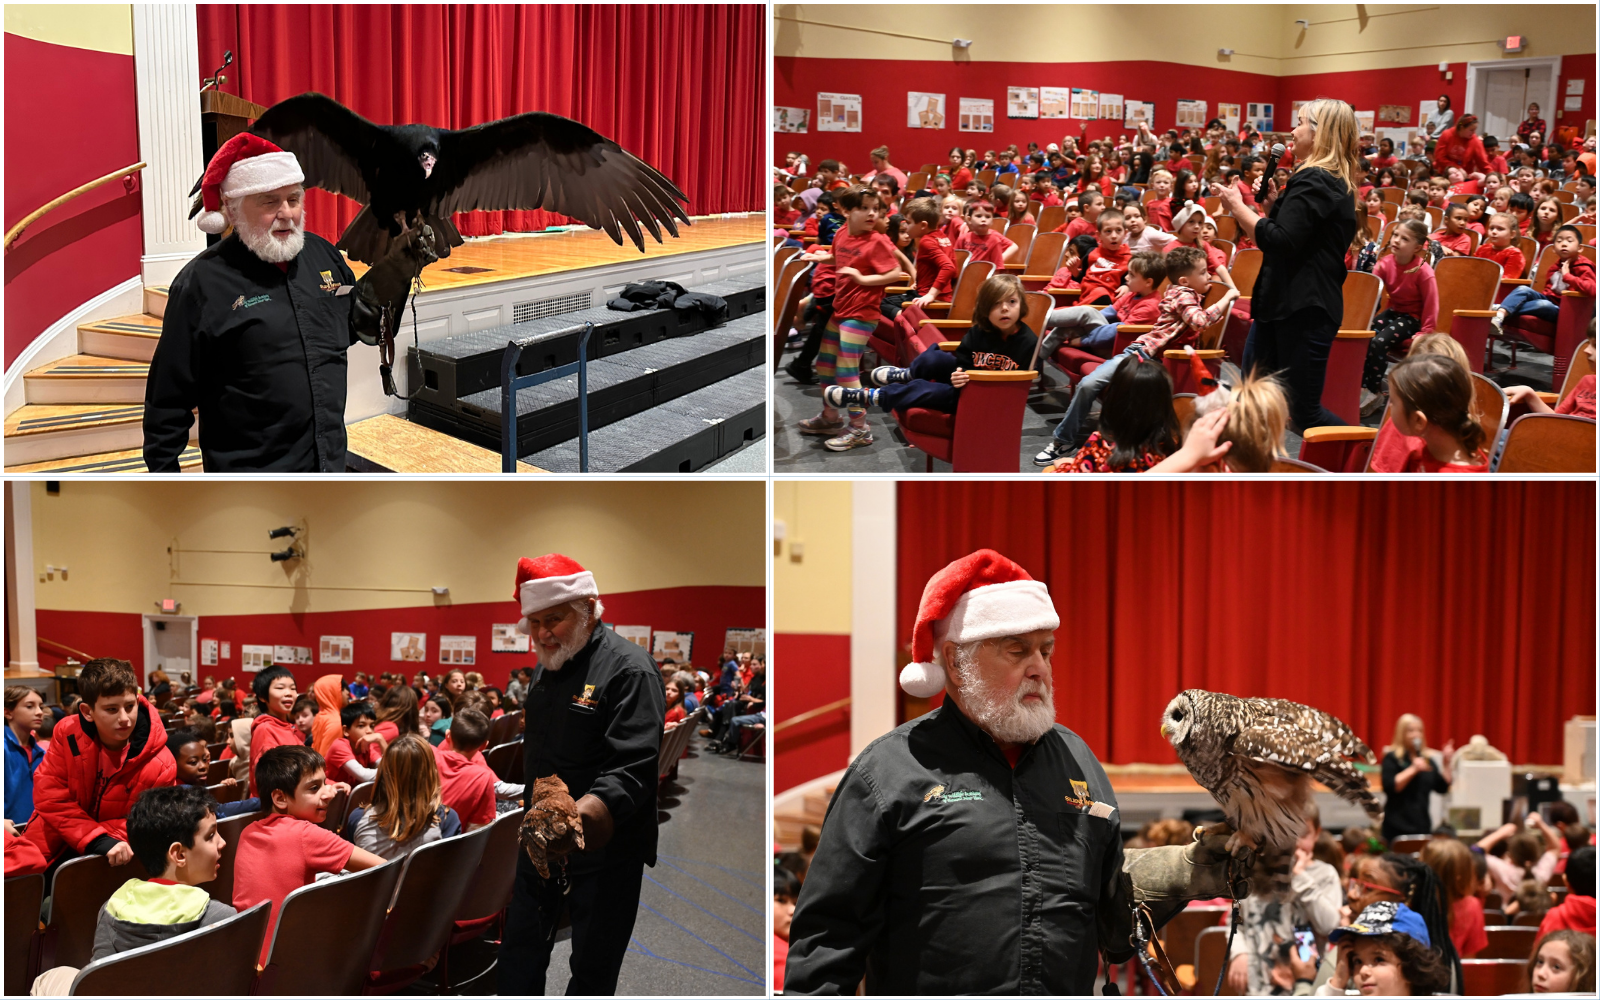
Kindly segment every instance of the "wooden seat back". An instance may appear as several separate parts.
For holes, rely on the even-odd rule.
[[[446,944],[458,910],[488,842],[492,826],[416,848],[405,860],[399,886],[371,958],[369,980],[382,982],[387,974],[405,977],[407,970],[418,970],[417,977]]]
[[[784,264],[801,252],[799,248],[781,245],[775,247],[773,255],[773,273],[781,274]]]
[[[1384,200],[1385,204],[1391,204],[1397,206],[1403,203],[1406,196],[1406,192],[1403,188],[1395,187],[1390,187],[1386,188],[1379,188],[1380,194]]]
[[[1465,257],[1445,257],[1434,267],[1438,305],[1437,332],[1449,333],[1455,310],[1483,310],[1490,309],[1501,278],[1501,267],[1487,258]]]
[[[1035,217],[1039,235],[1049,233],[1062,226],[1066,220],[1066,205],[1045,206]]]
[[[1262,263],[1263,253],[1259,248],[1250,247],[1236,250],[1230,269],[1230,274],[1242,297],[1250,297]]]
[[[1513,423],[1496,470],[1505,473],[1595,473],[1596,422],[1592,419],[1562,414],[1529,413],[1520,417]]]
[[[1558,400],[1564,401],[1584,377],[1596,374],[1595,364],[1583,347],[1581,343],[1570,359],[1567,372],[1558,393]]]
[[[1239,236],[1239,227],[1237,221],[1231,216],[1221,215],[1213,219],[1217,229],[1217,238],[1237,243]]]
[[[1209,996],[1227,960],[1228,932],[1226,927],[1207,927],[1198,934],[1195,941],[1194,964],[1197,990]],[[1228,983],[1224,980],[1221,995],[1235,995]]]
[[[325,819],[319,824],[322,828],[335,833],[342,829],[348,806],[349,798],[349,790],[339,789],[329,803]]]
[[[1227,262],[1230,266],[1235,253],[1235,244],[1231,241],[1227,239],[1218,238],[1210,241],[1210,245],[1224,252]]]
[[[83,967],[90,962],[100,909],[116,890],[130,879],[149,879],[149,875],[137,858],[122,866],[112,866],[104,855],[88,855],[64,862],[56,871],[51,889],[51,912],[45,930],[45,952],[40,967],[41,971],[58,966]]]
[[[493,772],[503,781],[509,781],[515,761],[521,757],[523,749],[522,740],[518,740],[492,747],[485,755],[486,762]]]
[[[1376,313],[1379,299],[1382,292],[1382,281],[1374,274],[1356,271],[1349,271],[1343,285],[1343,311],[1339,328],[1347,330],[1368,330]]]
[[[1526,273],[1514,277],[1527,277],[1540,257],[1540,250],[1536,241],[1532,236],[1514,236],[1514,242],[1522,253]],[[1505,277],[1513,277],[1509,274]]]
[[[1030,291],[1023,294],[1023,321],[1042,341],[1042,331],[1050,310],[1053,306],[1053,298],[1047,293],[1040,291]]]
[[[353,831],[357,812],[369,808],[375,791],[376,781],[369,781],[357,784],[351,790],[347,806],[345,820],[341,828],[341,834],[349,840]]]
[[[227,818],[219,821],[217,825],[218,834],[224,841],[217,877],[203,886],[212,899],[232,906],[234,878],[234,862],[242,833],[248,825],[267,816],[267,811],[257,811]]]
[[[1013,242],[1018,248],[1015,259],[1019,262],[1026,261],[1038,228],[1035,224],[1017,223],[1009,226],[1005,231],[1005,237]]]
[[[1461,995],[1484,997],[1523,993],[1529,989],[1526,970],[1527,958],[1486,958],[1461,959],[1462,972]]]
[[[962,268],[951,298],[951,305],[946,318],[952,320],[968,320],[972,318],[979,292],[984,282],[995,273],[996,267],[992,262],[985,261],[969,262]]]
[[[1509,411],[1509,402],[1503,390],[1495,383],[1485,376],[1470,372],[1473,382],[1475,400],[1480,412],[1479,422],[1486,435],[1485,452],[1491,450],[1498,439],[1500,432],[1505,426]]]
[[[1023,273],[1033,275],[1052,275],[1060,268],[1067,241],[1066,234],[1040,230],[1033,238],[1025,264]]]
[[[241,800],[248,786],[242,783],[236,782],[230,785],[222,783],[208,786],[207,790],[219,804],[230,804]]]
[[[1521,926],[1503,926],[1485,927],[1489,943],[1476,957],[1491,959],[1514,959],[1526,962],[1531,955],[1532,947],[1538,936],[1538,928]]]
[[[776,365],[779,361],[788,332],[795,324],[803,299],[809,291],[809,279],[814,263],[794,259],[786,265],[780,281],[780,294],[776,300],[774,335],[774,360]],[[796,265],[800,267],[791,273],[789,269]]]
[[[499,815],[489,828],[489,834],[479,863],[454,918],[458,922],[477,920],[492,916],[506,907],[510,901],[520,847],[519,833],[523,815],[520,809]],[[694,724],[685,721],[690,728]]]
[[[24,996],[29,994],[31,983],[31,960],[34,942],[39,930],[40,911],[44,893],[44,878],[41,873],[6,878],[4,884],[4,989],[7,996]]]

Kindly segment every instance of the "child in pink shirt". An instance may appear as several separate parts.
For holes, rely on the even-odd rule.
[[[1438,295],[1433,270],[1423,257],[1422,249],[1428,237],[1426,227],[1419,220],[1409,219],[1397,223],[1391,242],[1391,253],[1379,261],[1373,271],[1389,292],[1389,305],[1373,322],[1374,337],[1369,344],[1363,378],[1363,412],[1369,415],[1383,405],[1389,352],[1397,344],[1416,335],[1432,332],[1436,324]]]

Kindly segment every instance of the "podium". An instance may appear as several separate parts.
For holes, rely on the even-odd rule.
[[[203,163],[208,165],[220,146],[239,133],[245,131],[249,123],[260,117],[267,109],[262,106],[245,100],[235,95],[215,90],[207,90],[199,95],[202,125]],[[221,236],[207,234],[207,246],[220,242]]]

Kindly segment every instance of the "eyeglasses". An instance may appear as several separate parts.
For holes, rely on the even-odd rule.
[[[1401,890],[1368,882],[1353,876],[1347,877],[1347,883],[1351,883],[1360,885],[1374,891],[1389,893],[1399,896],[1403,898],[1405,894]]]

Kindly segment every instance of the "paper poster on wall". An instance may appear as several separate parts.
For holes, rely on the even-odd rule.
[[[391,632],[391,660],[396,661],[421,663],[426,661],[426,633]]]
[[[1070,107],[1070,89],[1062,87],[1040,87],[1039,92],[1039,117],[1046,119],[1064,119],[1069,117]]]
[[[672,659],[675,663],[684,664],[691,662],[692,648],[694,636],[693,632],[673,632],[655,631],[653,635],[652,654],[658,660]]]
[[[222,641],[220,644],[220,659],[232,659],[231,645],[231,641]]]
[[[613,628],[618,636],[647,650],[652,649],[652,629],[648,626],[630,626],[618,625]]]
[[[810,114],[810,110],[805,108],[773,107],[773,118],[774,132],[806,133]]]
[[[1378,121],[1388,122],[1398,124],[1408,124],[1411,119],[1411,111],[1408,105],[1379,105],[1376,117]]]
[[[1585,88],[1585,79],[1581,78],[1572,78],[1567,81],[1566,95],[1583,95]]]
[[[736,653],[749,653],[753,656],[765,656],[766,650],[766,630],[762,628],[731,628],[726,630],[724,646],[732,646]]]
[[[993,132],[994,112],[994,101],[990,99],[963,98],[959,98],[959,120],[958,131],[977,132]]]
[[[1261,132],[1271,131],[1274,126],[1274,105],[1270,103],[1248,103],[1246,110],[1246,116],[1252,129]]]
[[[440,665],[467,666],[475,665],[476,636],[451,636],[441,635],[439,641],[439,661]]]
[[[218,640],[201,638],[200,643],[200,660],[202,666],[218,666]]]
[[[818,93],[817,131],[856,132],[862,131],[860,119],[862,100],[860,95],[829,93]]]
[[[1375,127],[1374,132],[1376,139],[1381,140],[1385,138],[1390,139],[1394,146],[1394,152],[1397,157],[1407,157],[1408,151],[1412,148],[1411,137],[1416,134],[1416,130],[1409,128],[1387,127]]]
[[[1117,94],[1110,94],[1101,92],[1098,97],[1098,104],[1097,119],[1118,121],[1123,118],[1123,95]]]
[[[1197,128],[1205,126],[1207,101],[1179,100],[1177,104],[1177,115],[1176,128]]]
[[[1358,134],[1369,134],[1373,132],[1375,127],[1376,115],[1374,111],[1359,111],[1354,111],[1358,132]]]
[[[1581,110],[1583,100],[1581,96],[1575,95],[1567,95],[1564,99],[1563,111],[1574,111]]]
[[[1238,132],[1241,120],[1241,104],[1219,103],[1217,107],[1216,117],[1222,120],[1224,128],[1231,132]]]
[[[1072,88],[1071,95],[1071,118],[1082,120],[1093,120],[1098,117],[1099,105],[1099,98],[1098,91],[1081,88]]]
[[[1019,119],[1034,119],[1039,117],[1039,103],[1040,99],[1039,88],[1009,86],[1007,90],[1006,110],[1008,118]]]
[[[247,672],[257,672],[274,664],[274,647],[269,645],[247,645],[241,645],[241,669]]]
[[[274,645],[273,663],[279,665],[312,664],[312,650],[308,647],[301,647],[289,645]]]
[[[516,624],[492,624],[491,629],[491,653],[525,653],[530,651],[530,636],[519,631]]]
[[[945,127],[945,121],[947,104],[945,93],[908,92],[908,114],[907,127],[914,128],[941,129]]]
[[[1125,128],[1137,128],[1141,123],[1154,128],[1154,103],[1127,99],[1124,105],[1123,123]]]
[[[333,664],[344,665],[353,664],[353,637],[324,635],[319,638],[319,662],[325,664]]]
[[[1436,116],[1438,111],[1436,101],[1429,101],[1419,105],[1416,126],[1415,130],[1420,133],[1425,133],[1431,120]]]

